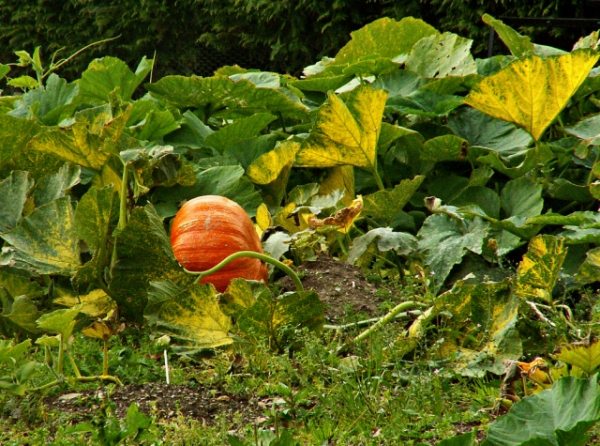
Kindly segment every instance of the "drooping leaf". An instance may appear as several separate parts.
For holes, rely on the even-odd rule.
[[[393,188],[375,192],[364,197],[364,208],[363,213],[368,216],[373,218],[381,224],[388,225],[392,223],[424,181],[425,177],[417,174],[413,179],[407,179],[403,180]]]
[[[40,274],[60,274],[69,276],[79,267],[80,263],[78,238],[74,226],[74,214],[70,198],[63,197],[37,208],[29,215],[21,220],[15,228],[0,236],[14,248],[14,260],[18,267]]]
[[[405,63],[407,68],[425,78],[442,78],[448,76],[465,76],[471,74],[475,74],[477,70],[475,62],[470,52],[472,40],[464,38],[452,33],[447,32],[442,34],[436,34],[425,37],[419,40],[413,47]]]
[[[527,253],[523,257],[517,269],[517,275],[514,293],[519,297],[526,299],[541,300],[549,303],[553,302],[552,293],[559,276],[560,270],[567,254],[567,249],[564,243],[564,239],[549,235],[539,235],[530,240]]]
[[[369,247],[374,244],[379,252],[384,252],[392,250],[401,255],[407,255],[413,253],[417,247],[417,238],[411,234],[403,232],[394,232],[390,227],[381,227],[373,229],[362,235],[353,239],[352,244],[348,253],[347,262],[353,264],[366,253]]]
[[[70,337],[75,327],[76,321],[79,311],[77,308],[72,308],[68,309],[63,309],[55,310],[49,313],[45,313],[37,319],[37,324],[38,328],[46,332],[60,334],[65,339]]]
[[[484,14],[481,19],[496,32],[502,41],[507,47],[511,53],[513,55],[520,58],[534,54],[534,46],[529,37],[521,35],[511,27],[507,25],[502,21],[488,14]]]
[[[582,446],[589,444],[586,432],[592,425],[600,419],[600,393],[598,386],[598,375],[594,376],[588,379],[579,379],[571,377],[566,377],[559,380],[552,388],[523,399],[512,406],[510,412],[490,425],[487,437],[482,446],[513,446],[523,445]]]
[[[461,262],[464,255],[469,251],[481,255],[483,242],[489,230],[488,225],[478,218],[460,221],[443,214],[433,214],[426,219],[418,233],[418,249],[423,252],[425,263],[428,267],[431,274],[430,280],[432,292],[437,292],[444,283],[453,266]]]
[[[381,90],[375,90],[369,87],[360,87],[351,94],[344,103],[337,95],[328,94],[328,100],[319,111],[316,127],[308,138],[302,145],[296,156],[296,165],[306,167],[331,167],[341,165],[351,165],[373,171],[376,165],[376,148],[387,94]]]
[[[8,177],[0,181],[0,233],[6,232],[14,228],[21,218],[29,192],[34,185],[27,172],[19,171],[13,171]]]
[[[571,366],[576,367],[588,376],[598,371],[600,364],[600,341],[596,340],[590,344],[578,345],[566,345],[561,348],[560,353],[556,355],[556,359]]]
[[[140,320],[147,301],[147,293],[151,281],[170,280],[175,282],[188,280],[188,278],[176,261],[172,251],[168,235],[159,216],[151,205],[143,207],[137,207],[132,212],[126,226],[116,237],[116,261],[111,271],[111,280],[109,286],[111,296],[116,300],[123,315],[128,318],[135,320]]]
[[[71,308],[76,306],[80,312],[93,318],[104,317],[116,310],[116,305],[113,299],[102,290],[98,289],[91,291],[87,294],[81,295],[74,294],[67,290],[60,290],[57,297],[54,299],[54,303],[60,305]]]
[[[176,351],[185,352],[192,352],[204,349],[214,348],[230,344],[234,341],[229,334],[231,323],[230,318],[223,313],[219,305],[219,300],[213,287],[209,285],[202,285],[180,286],[170,281],[151,282],[148,304],[144,313],[145,318],[155,329],[176,339]]]
[[[540,139],[543,132],[553,121],[585,79],[600,56],[596,53],[588,50],[579,50],[572,53],[554,57],[545,58],[534,56],[518,60],[495,74],[486,78],[473,88],[467,97],[465,102],[475,108],[494,117],[517,124],[529,132],[536,141]]]

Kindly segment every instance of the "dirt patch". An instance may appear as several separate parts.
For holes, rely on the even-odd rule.
[[[315,291],[325,306],[326,317],[329,322],[338,322],[344,319],[348,314],[363,313],[367,316],[376,316],[380,314],[379,306],[383,300],[377,294],[377,287],[365,278],[360,268],[354,266],[329,257],[321,257],[314,261],[306,261],[296,269],[300,275],[304,287]],[[284,278],[279,283],[287,290],[292,290],[293,286],[290,278]]]
[[[214,389],[200,386],[194,387],[161,383],[147,383],[118,386],[109,395],[103,390],[98,390],[65,394],[46,400],[47,405],[56,410],[71,413],[76,417],[80,417],[94,413],[104,404],[109,401],[115,405],[115,416],[124,417],[130,405],[136,403],[143,412],[153,415],[160,419],[170,419],[180,415],[199,420],[208,425],[212,423],[218,415],[232,421],[236,419],[244,423],[254,422],[262,413],[262,409],[257,402],[238,396],[231,395]]]

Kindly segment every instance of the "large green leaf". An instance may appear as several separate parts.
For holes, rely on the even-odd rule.
[[[596,115],[589,116],[573,125],[565,128],[566,132],[586,141],[586,143],[596,145],[600,143],[600,114],[594,114]]]
[[[486,78],[474,87],[466,99],[466,103],[479,110],[492,116],[517,124],[529,132],[536,141],[540,139],[541,135],[567,104],[569,100],[583,82],[600,55],[590,50],[579,50],[572,53],[554,57],[545,58],[534,56],[518,60],[495,74]]]
[[[79,82],[79,94],[78,101],[81,102],[94,105],[109,102],[112,95],[126,102],[131,99],[135,90],[143,81],[152,69],[153,61],[143,57],[138,66],[135,73],[131,71],[127,65],[120,59],[108,56],[100,59],[94,59],[83,73]]]
[[[0,233],[7,232],[16,226],[22,215],[28,195],[33,185],[28,173],[21,171],[14,171],[6,178],[0,182]]]
[[[542,300],[549,303],[553,302],[552,293],[558,279],[561,268],[567,254],[567,250],[563,239],[549,235],[539,235],[530,240],[527,253],[523,257],[517,269],[517,275],[514,293],[521,298],[527,299]]]
[[[433,214],[426,219],[418,233],[418,249],[423,252],[425,263],[428,267],[431,274],[430,280],[431,289],[434,293],[438,291],[444,283],[453,266],[461,262],[465,254],[469,251],[481,255],[483,242],[487,235],[489,229],[488,225],[478,218],[460,221],[443,214]]]
[[[29,295],[17,295],[14,299],[2,294],[2,288],[0,288],[0,300],[2,311],[0,314],[0,319],[4,318],[21,328],[33,333],[37,331],[36,321],[40,314],[36,305]]]
[[[223,127],[217,131],[207,136],[205,140],[205,144],[218,150],[224,152],[238,144],[243,143],[243,141],[256,136],[268,125],[277,118],[269,113],[257,113],[251,116],[238,119],[232,123]]]
[[[227,77],[216,77],[204,78],[195,76],[187,77],[174,75],[164,77],[155,83],[147,85],[148,90],[154,95],[180,108],[202,108],[209,111],[219,110],[223,113],[227,112],[246,115],[262,112],[273,113],[300,119],[304,118],[309,110],[299,100],[287,92],[280,89],[258,87],[248,80],[244,79],[236,81]]]
[[[13,260],[16,266],[40,274],[60,274],[69,276],[80,266],[79,247],[79,242],[74,225],[74,214],[70,198],[63,197],[37,208],[29,215],[21,220],[15,228],[1,236],[14,250]]]
[[[588,379],[579,379],[571,377],[562,378],[552,388],[526,398],[516,403],[507,414],[490,425],[487,437],[481,446],[583,446],[589,443],[585,432],[600,419],[600,393],[598,383],[598,375],[594,376]]]
[[[180,286],[170,281],[151,282],[148,304],[144,312],[144,317],[158,332],[166,334],[174,338],[176,351],[183,353],[218,347],[230,344],[234,341],[229,334],[231,326],[231,319],[224,314],[219,305],[219,300],[214,287],[207,285]]]
[[[464,76],[477,73],[476,64],[470,52],[472,40],[461,37],[455,34],[446,32],[442,34],[437,34],[428,36],[421,39],[414,45],[405,63],[407,68],[425,78],[440,78],[448,76]]]
[[[58,171],[44,176],[37,181],[33,195],[36,206],[40,206],[56,199],[64,196],[81,181],[81,170],[79,166],[75,166],[66,162]]]
[[[364,207],[362,213],[375,219],[379,224],[386,225],[390,225],[413,196],[423,182],[426,177],[418,175],[411,179],[407,179],[403,180],[393,188],[375,192],[364,197]]]
[[[376,150],[387,93],[365,86],[354,90],[344,103],[336,94],[329,94],[327,102],[320,108],[315,129],[311,133],[310,137],[304,142],[296,156],[296,164],[305,167],[331,167],[347,164],[373,171],[376,166]]]
[[[533,217],[541,214],[544,203],[542,196],[543,187],[527,177],[521,177],[507,182],[503,188],[501,194],[501,206],[507,216],[510,217],[514,216],[519,217]]]
[[[351,33],[351,40],[335,55],[335,65],[350,64],[365,58],[372,58],[377,56],[392,59],[403,54],[408,54],[414,44],[424,37],[439,33],[434,28],[423,21],[412,17],[406,17],[399,21],[388,18],[378,19],[358,30]]]
[[[138,321],[142,319],[143,310],[147,301],[147,293],[151,281],[171,280],[177,283],[180,280],[186,280],[187,276],[175,260],[171,247],[169,237],[165,230],[162,221],[151,204],[144,207],[138,207],[133,210],[125,228],[119,232],[116,238],[116,260],[111,271],[111,279],[109,287],[111,297],[118,303],[120,310],[124,316]]]

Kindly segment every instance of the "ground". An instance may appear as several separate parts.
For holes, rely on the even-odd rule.
[[[101,390],[92,390],[84,392],[69,393],[53,396],[46,401],[49,407],[83,417],[97,410],[107,396],[115,404],[115,413],[122,418],[132,403],[137,403],[141,410],[152,413],[161,418],[170,418],[182,415],[210,424],[217,413],[222,417],[236,417],[244,422],[256,423],[261,420],[261,413],[274,402],[269,400],[249,400],[237,395],[232,395],[218,389],[197,386],[176,385],[156,382],[141,384],[132,384],[116,387],[110,395]],[[359,268],[327,257],[323,257],[313,261],[308,261],[298,268],[304,287],[316,291],[325,306],[326,320],[330,323],[340,323],[347,314],[363,314],[367,317],[375,316],[379,311],[378,307],[382,300],[377,293],[377,287],[367,280]],[[291,286],[291,282],[283,281],[282,287]]]

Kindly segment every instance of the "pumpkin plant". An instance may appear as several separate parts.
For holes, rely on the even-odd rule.
[[[270,263],[286,272],[294,281],[298,290],[302,290],[302,285],[295,272],[286,265],[263,253],[261,242],[250,218],[241,206],[226,197],[214,195],[207,195],[194,198],[184,203],[175,216],[172,223],[170,240],[174,255],[185,270],[200,275],[199,281],[204,284],[212,283],[219,292],[223,292],[234,278],[240,278],[268,282],[268,272],[264,262]]]

